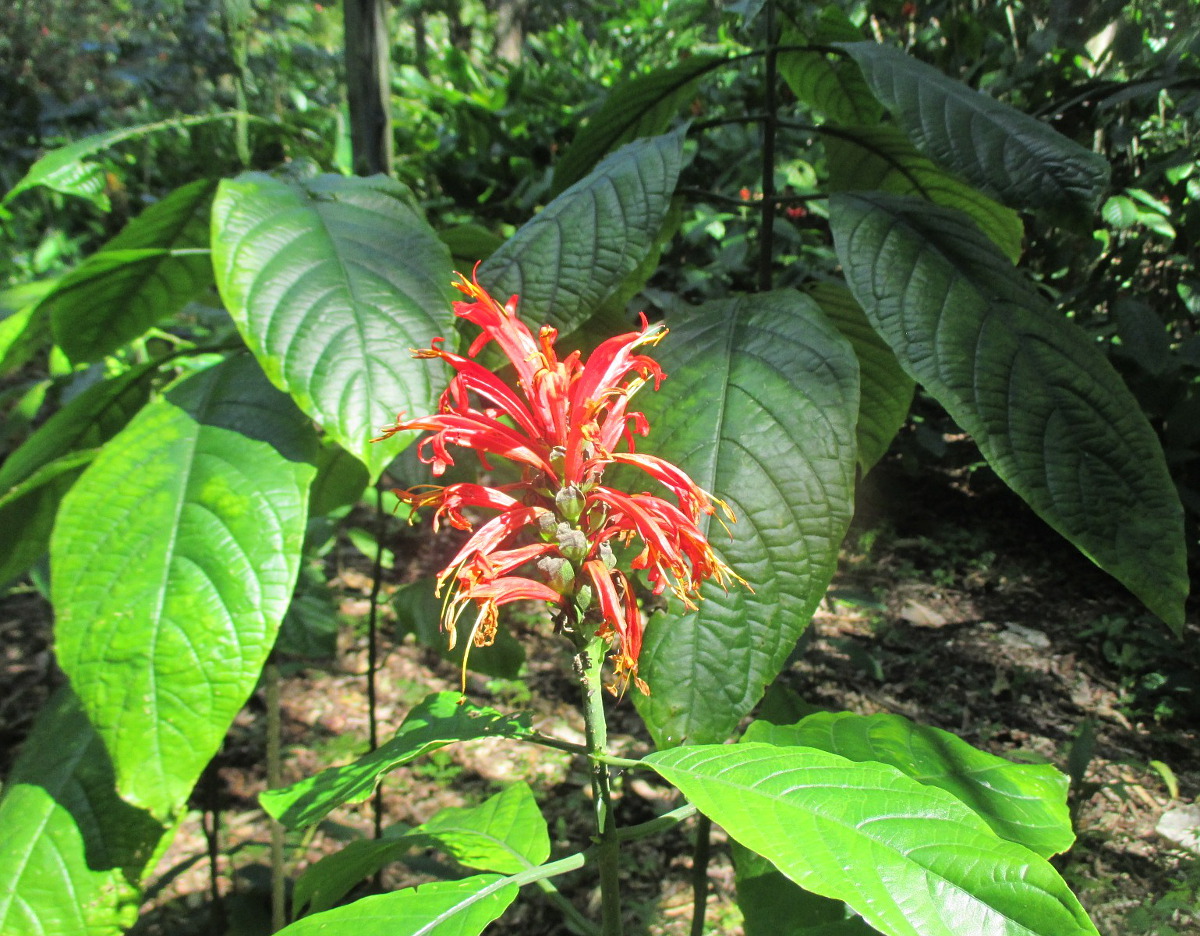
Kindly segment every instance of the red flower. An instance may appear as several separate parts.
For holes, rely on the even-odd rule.
[[[543,325],[536,338],[516,316],[517,296],[503,306],[462,274],[454,285],[469,298],[454,303],[455,313],[483,329],[464,357],[442,349],[442,338],[413,355],[441,359],[455,370],[435,414],[415,419],[399,418],[380,438],[411,429],[432,432],[418,444],[418,455],[439,476],[455,463],[449,446],[473,449],[486,469],[489,456],[500,456],[522,466],[521,481],[496,487],[464,483],[394,491],[401,500],[414,508],[433,507],[435,531],[442,521],[473,534],[438,577],[438,590],[451,583],[442,621],[453,646],[456,622],[469,606],[476,610],[471,642],[481,647],[495,639],[499,606],[516,600],[544,600],[559,609],[558,620],[577,634],[595,633],[614,644],[615,690],[622,691],[631,679],[644,693],[650,691],[636,673],[644,628],[630,578],[616,567],[611,544],[641,543],[630,570],[644,570],[656,595],[669,588],[687,608],[696,608],[701,582],[712,577],[724,586],[741,581],[714,553],[699,526],[703,514],[733,516],[725,504],[697,486],[685,472],[665,460],[635,451],[635,436],[646,436],[649,427],[643,414],[627,410],[633,395],[652,379],[656,389],[665,376],[656,361],[636,349],[656,344],[667,332],[642,320],[642,329],[606,340],[584,361],[577,350],[560,360],[555,348],[556,330]],[[626,494],[603,484],[605,470],[614,463],[636,467],[658,481],[675,498],[675,503],[649,493]],[[472,359],[490,341],[495,341],[516,370],[516,390]],[[476,528],[466,509],[499,511]],[[533,564],[537,578],[514,573]]]

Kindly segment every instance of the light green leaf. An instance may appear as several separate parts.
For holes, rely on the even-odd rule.
[[[718,554],[755,589],[705,586],[698,612],[653,616],[649,622],[639,663],[652,694],[634,698],[658,745],[724,740],[754,705],[782,667],[828,586],[851,511],[855,464],[855,424],[859,409],[858,366],[852,349],[809,297],[793,291],[776,291],[712,303],[693,310],[684,321],[669,320],[672,329],[656,353],[668,375],[659,392],[642,391],[637,400],[653,428],[640,448],[683,466],[701,487],[728,501],[737,518],[731,543],[716,522],[706,530]]]
[[[0,543],[0,587],[20,577],[45,555],[60,502],[82,471],[95,458],[96,450],[83,450],[70,453],[41,466],[26,478],[11,487],[0,496],[0,528],[6,532]]]
[[[161,817],[169,816],[182,804],[256,682],[292,594],[304,532],[315,445],[312,428],[286,397],[272,390],[250,356],[243,355],[192,376],[140,412],[103,450],[63,500],[50,547],[58,659],[112,757],[123,797]]]
[[[834,283],[822,282],[809,288],[808,292],[851,345],[859,361],[861,378],[861,394],[857,428],[858,463],[864,476],[883,457],[907,417],[914,395],[915,383],[902,369],[890,348],[872,328],[861,308],[847,289]]]
[[[337,806],[363,801],[370,797],[379,779],[391,770],[450,743],[492,736],[520,739],[532,736],[528,715],[509,716],[492,709],[465,703],[460,692],[444,692],[430,695],[410,711],[394,737],[374,751],[346,766],[329,768],[316,775],[284,788],[267,791],[260,795],[260,802],[268,813],[290,828],[304,827],[319,821]]]
[[[643,759],[734,839],[769,860],[791,880],[812,893],[843,901],[885,936],[1096,936],[1097,930],[1055,870],[1034,852],[997,837],[975,813],[946,791],[919,784],[890,765],[853,762],[824,752],[759,744],[690,746],[657,752]]]
[[[1068,777],[1049,764],[1018,764],[976,749],[953,734],[928,726],[917,725],[900,716],[887,714],[862,716],[847,712],[837,713],[823,712],[806,717],[795,725],[777,726],[761,720],[751,724],[744,735],[744,741],[821,749],[856,762],[877,762],[889,764],[920,783],[946,790],[978,814],[998,836],[1023,845],[1044,858],[1066,851],[1075,842],[1067,803]]]
[[[365,464],[374,478],[413,436],[408,433],[374,445],[369,442],[403,410],[413,417],[434,410],[436,370],[410,358],[410,349],[428,347],[433,338],[447,334],[453,296],[449,252],[425,222],[407,189],[390,179],[329,176],[287,181],[256,172],[221,183],[213,208],[212,250],[218,288],[242,335],[273,383],[291,394],[301,409],[322,425],[335,441]]]
[[[438,813],[428,822],[402,834],[369,841],[350,842],[346,847],[314,864],[297,882],[293,899],[297,908],[308,906],[310,913],[327,909],[343,897],[354,885],[412,850],[435,848],[445,849],[460,865],[479,870],[514,875],[540,865],[550,856],[550,843],[547,825],[527,784],[518,782],[476,807],[448,808]]]
[[[904,368],[938,400],[962,428],[971,434],[996,473],[1053,527],[1128,588],[1174,629],[1182,628],[1188,583],[1181,507],[1157,439],[1131,393],[1092,342],[1051,307],[965,215],[915,199],[859,193],[833,195],[830,214],[836,248],[849,285],[876,330],[890,344]]]
[[[105,191],[103,172],[97,164],[86,161],[87,157],[129,139],[134,139],[164,130],[175,129],[239,117],[237,112],[222,113],[170,119],[154,123],[112,130],[92,135],[49,152],[36,162],[25,175],[5,196],[1,204],[6,204],[17,195],[26,190],[38,186],[43,186],[59,192],[84,198],[91,201],[104,211],[109,210],[109,202]]]
[[[136,918],[136,887],[164,830],[148,814],[121,801],[115,793],[112,766],[103,745],[68,688],[54,695],[39,716],[9,777],[0,806],[0,930],[8,936],[44,936],[49,933],[112,934],[123,932]]]
[[[888,126],[848,128],[826,136],[825,143],[829,166],[831,191],[862,190],[874,189],[898,195],[916,195],[932,202],[962,211],[972,218],[986,235],[1015,263],[1021,255],[1024,232],[1023,223],[1016,212],[999,204],[940,168],[919,153],[897,128]]]
[[[633,274],[661,231],[668,213],[681,166],[685,127],[674,132],[629,143],[603,160],[591,173],[558,196],[479,267],[479,282],[502,301],[518,293],[522,318],[533,327],[549,322],[565,334],[582,324]]]
[[[942,74],[937,69],[911,58],[897,48],[869,42],[841,44],[861,68],[870,88],[921,152],[990,195],[1017,209],[1046,210],[1060,216],[1089,219],[1109,184],[1110,170],[1105,158],[1082,147],[1040,121]]]
[[[216,182],[200,180],[181,187],[143,212],[102,248],[63,277],[42,303],[50,316],[55,340],[73,362],[96,362],[161,321],[171,317],[212,284],[212,269],[207,247],[210,205]]]
[[[557,195],[587,175],[604,155],[619,146],[640,138],[663,134],[694,92],[697,79],[724,63],[724,57],[698,53],[672,66],[636,75],[612,88],[597,111],[589,118],[555,166],[551,194]]]
[[[0,291],[0,374],[5,374],[23,365],[39,350],[50,343],[51,338],[47,313],[41,306],[41,300],[55,288],[59,279],[48,279],[19,285]]]
[[[455,881],[439,881],[382,895],[363,898],[349,905],[304,918],[279,931],[279,936],[316,936],[320,934],[352,933],[356,936],[476,936],[503,913],[515,898],[518,888],[514,885],[504,885],[505,878],[494,875],[478,875]]]

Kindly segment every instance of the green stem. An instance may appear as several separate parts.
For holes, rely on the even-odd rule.
[[[621,936],[622,928],[618,870],[619,844],[612,806],[609,770],[607,765],[595,758],[606,754],[607,738],[602,682],[602,673],[605,645],[602,639],[592,639],[576,656],[576,671],[581,683],[587,747],[593,756],[590,760],[591,776],[599,846],[597,855],[599,864],[604,936]]]
[[[700,815],[696,825],[696,839],[693,857],[693,913],[691,929],[691,936],[703,936],[708,892],[708,878],[707,874],[710,854],[710,846],[711,820],[706,816]]]

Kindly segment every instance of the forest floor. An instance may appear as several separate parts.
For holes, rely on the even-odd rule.
[[[915,486],[893,466],[872,474],[829,595],[779,684],[810,704],[865,714],[892,712],[954,732],[978,747],[1007,757],[1048,759],[1070,774],[1078,843],[1055,863],[1106,936],[1200,934],[1200,858],[1156,831],[1164,813],[1191,807],[1200,791],[1200,625],[1194,601],[1183,641],[1176,640],[1123,590],[1037,520],[1023,504],[985,473],[960,472]],[[261,690],[241,714],[152,881],[151,897],[136,934],[267,933],[268,826],[255,798],[265,788],[263,699]],[[585,766],[572,756],[530,745],[485,741],[450,746],[388,776],[382,788],[383,823],[419,824],[445,806],[475,804],[518,780],[527,781],[545,806],[555,857],[586,846],[591,818]],[[289,669],[281,682],[285,783],[362,754],[368,731],[365,620],[372,586],[370,560],[345,542],[327,563],[327,576],[340,598],[342,623],[335,663]],[[510,625],[526,649],[527,669],[519,681],[471,676],[469,698],[505,711],[532,710],[537,729],[574,742],[584,738],[565,642],[532,616]],[[687,934],[691,917],[692,825],[684,824],[663,837],[639,840],[623,853],[628,934]],[[0,602],[6,661],[0,725],[6,743],[19,735],[55,678],[46,610],[36,594]],[[411,638],[395,640],[394,613],[387,604],[380,628],[377,715],[383,740],[427,693],[460,687],[458,668]],[[371,803],[341,809],[305,836],[287,838],[287,859],[294,874],[372,828]],[[742,934],[727,841],[717,829],[709,866],[709,934]],[[489,933],[568,934],[549,900],[529,887]],[[416,531],[402,533],[382,592],[436,567],[445,548]],[[639,779],[617,783],[619,823],[641,823],[678,805],[667,788]],[[619,753],[634,757],[651,749],[629,698],[611,706],[610,739]],[[598,916],[597,881],[587,868],[555,881],[587,915]],[[445,870],[431,854],[386,869],[384,887],[407,886]],[[213,905],[209,846],[215,844],[220,905]],[[206,808],[221,807],[216,830]]]

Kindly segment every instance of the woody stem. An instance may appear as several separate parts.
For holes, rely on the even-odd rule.
[[[609,767],[594,757],[589,759],[598,839],[598,862],[600,877],[604,936],[621,936],[622,928],[618,870],[619,842],[612,806]],[[592,639],[576,656],[576,671],[582,688],[587,748],[593,755],[607,755],[607,738],[601,673],[606,644],[600,639]]]

